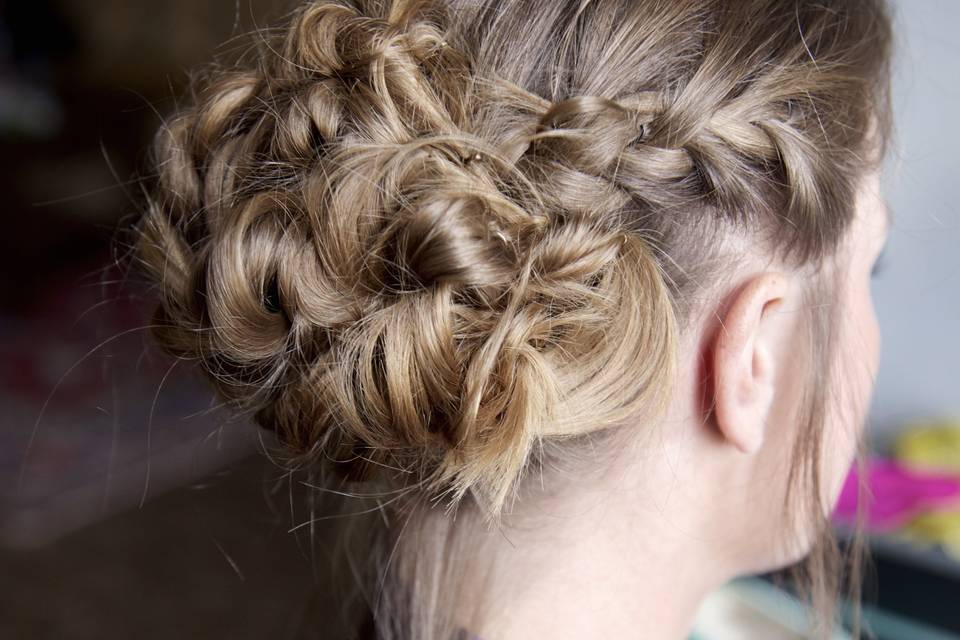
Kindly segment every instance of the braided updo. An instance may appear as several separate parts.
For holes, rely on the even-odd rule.
[[[278,42],[266,41],[256,56],[198,77],[194,102],[165,124],[155,142],[156,185],[138,229],[138,259],[159,285],[156,339],[171,354],[200,362],[223,399],[275,432],[297,458],[334,460],[347,477],[361,479],[396,469],[431,492],[449,492],[454,502],[470,492],[490,515],[498,514],[541,441],[613,426],[642,413],[653,417],[668,400],[687,284],[695,280],[697,263],[713,256],[723,230],[752,230],[759,246],[800,262],[820,259],[836,247],[848,222],[856,177],[864,168],[867,120],[878,115],[874,55],[837,38],[846,29],[879,43],[882,23],[854,23],[850,15],[784,2],[559,2],[524,19],[527,1],[464,3],[423,0],[334,0],[303,3]],[[582,49],[571,31],[536,29],[512,51],[490,51],[483,38],[504,19],[574,22],[591,11],[644,36],[608,42],[605,48]],[[782,11],[803,28],[800,39],[766,31],[760,19]]]

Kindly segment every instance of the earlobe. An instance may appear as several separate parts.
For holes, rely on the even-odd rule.
[[[781,337],[776,327],[777,317],[769,312],[781,304],[788,290],[789,282],[785,275],[777,272],[765,272],[752,278],[733,295],[726,312],[722,314],[720,324],[713,342],[713,365],[714,413],[716,424],[722,438],[744,453],[754,453],[762,445],[766,422],[771,410],[775,388],[776,354],[775,343]]]

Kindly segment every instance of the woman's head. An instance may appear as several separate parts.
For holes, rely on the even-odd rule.
[[[880,337],[870,289],[872,269],[884,244],[888,229],[888,212],[879,194],[878,169],[872,168],[858,180],[850,225],[839,248],[822,266],[792,269],[780,261],[744,253],[744,258],[721,289],[721,295],[703,305],[686,337],[700,343],[683,345],[687,376],[668,419],[678,422],[706,416],[698,443],[690,447],[684,468],[694,468],[699,460],[711,460],[718,468],[693,471],[705,484],[710,503],[729,511],[732,541],[739,541],[741,553],[732,570],[762,571],[790,564],[809,551],[831,511],[859,445],[878,365]],[[811,402],[817,390],[828,393],[826,401]],[[807,415],[820,409],[824,413],[811,425]],[[830,323],[826,328],[818,326],[810,311]],[[699,403],[693,390],[707,382]],[[800,466],[806,466],[812,477],[798,477]],[[824,283],[831,287],[829,297],[822,293]]]
[[[799,555],[819,532],[853,445],[837,439],[841,430],[857,435],[875,359],[875,327],[864,274],[877,205],[862,197],[882,154],[887,131],[888,22],[879,0],[593,1],[340,0],[303,3],[286,28],[231,66],[218,66],[199,78],[193,102],[161,129],[155,149],[158,183],[138,230],[138,258],[160,285],[156,337],[171,353],[200,361],[223,398],[278,434],[296,462],[340,469],[346,479],[385,483],[401,491],[394,506],[465,499],[488,520],[522,507],[526,489],[551,476],[554,495],[579,483],[556,469],[604,471],[608,461],[642,479],[659,444],[687,442],[707,459],[688,459],[692,476],[732,481],[715,514],[732,537],[771,526],[771,509],[801,514],[793,551],[765,550],[756,569]],[[763,503],[750,517],[730,518],[737,494],[745,511]],[[748,493],[734,494],[734,480],[750,481]],[[804,510],[782,508],[813,495]]]

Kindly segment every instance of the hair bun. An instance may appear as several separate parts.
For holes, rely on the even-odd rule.
[[[283,55],[269,54],[256,65],[214,75],[197,93],[199,102],[179,114],[160,134],[154,152],[160,178],[138,230],[138,257],[161,288],[156,337],[167,350],[201,362],[221,398],[276,432],[296,458],[342,460],[333,466],[356,480],[384,473],[458,500],[469,491],[496,517],[541,437],[613,425],[645,408],[672,368],[673,311],[653,250],[639,233],[625,233],[593,211],[624,199],[589,175],[554,183],[532,181],[532,157],[518,161],[507,149],[537,126],[536,117],[513,111],[493,138],[474,133],[466,58],[445,42],[436,16],[410,14],[366,17],[345,4],[320,2],[306,4],[288,31]],[[582,196],[591,184],[597,197]]]

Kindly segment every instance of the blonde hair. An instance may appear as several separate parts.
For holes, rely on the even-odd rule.
[[[338,0],[305,2],[287,24],[233,64],[216,64],[195,79],[193,100],[160,129],[153,152],[158,179],[136,230],[137,259],[159,288],[155,338],[170,354],[199,362],[224,401],[276,433],[295,467],[337,471],[343,484],[360,481],[394,491],[389,513],[406,513],[404,544],[394,527],[375,541],[383,571],[392,551],[397,569],[374,604],[379,635],[392,638],[442,638],[453,628],[443,586],[453,577],[453,548],[469,549],[469,530],[479,521],[449,515],[464,502],[486,522],[497,521],[529,470],[584,456],[587,445],[624,437],[626,421],[655,421],[670,398],[679,335],[695,304],[694,287],[709,287],[730,270],[724,239],[738,234],[794,265],[821,264],[834,253],[850,224],[857,180],[876,159],[871,122],[886,139],[889,24],[881,1],[539,0]],[[825,398],[812,382],[792,476],[804,473],[816,487]],[[821,376],[832,370],[834,309],[820,314],[814,347]],[[825,280],[811,287],[812,302],[833,295]],[[445,514],[432,507],[446,497]]]

